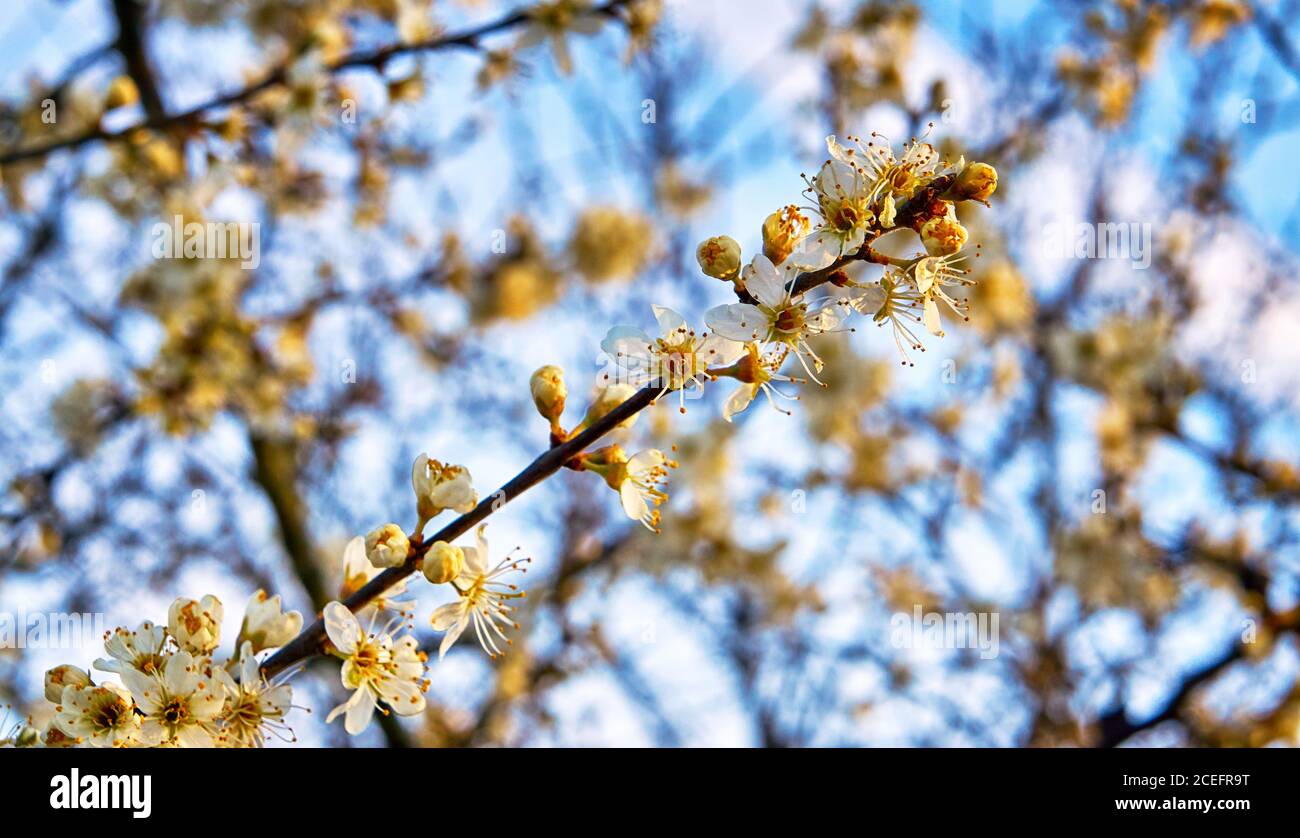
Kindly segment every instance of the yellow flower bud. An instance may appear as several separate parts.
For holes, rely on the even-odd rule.
[[[958,175],[952,189],[954,195],[962,199],[985,201],[994,193],[998,184],[998,177],[996,169],[991,165],[980,162],[967,164]]]
[[[87,672],[77,667],[70,665],[61,665],[47,671],[44,678],[44,692],[46,699],[56,704],[61,701],[64,687],[69,685],[82,687],[90,685],[91,681]]]
[[[741,267],[741,247],[733,238],[724,235],[710,238],[700,243],[697,249],[697,260],[704,274],[716,278],[729,281],[737,277]]]
[[[625,401],[637,392],[637,388],[631,384],[623,383],[611,383],[601,388],[590,405],[580,427],[589,427]],[[616,426],[617,429],[627,429],[632,427],[639,415],[634,413]]]
[[[775,265],[781,265],[811,228],[808,218],[800,213],[796,206],[789,205],[768,216],[762,227],[763,253]]]
[[[436,584],[443,584],[451,581],[460,575],[464,565],[465,557],[461,548],[451,545],[444,541],[437,541],[432,546],[424,558],[423,567],[423,573],[430,582]]]
[[[963,225],[953,217],[944,216],[930,219],[923,224],[920,231],[921,240],[928,253],[933,256],[951,255],[961,250],[967,242],[968,234]]]
[[[550,422],[553,430],[558,429],[560,417],[564,411],[567,394],[567,388],[564,381],[563,371],[559,366],[549,365],[540,368],[533,373],[530,380],[530,387],[533,400],[539,414]]]
[[[137,88],[132,79],[128,76],[123,75],[113,79],[109,86],[105,100],[105,110],[109,111],[134,104],[138,101],[139,96]]]
[[[371,565],[377,568],[386,568],[399,566],[404,563],[409,553],[409,542],[401,527],[394,523],[389,523],[371,531],[365,538],[366,555]]]

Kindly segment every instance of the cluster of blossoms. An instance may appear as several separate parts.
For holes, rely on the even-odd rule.
[[[94,661],[93,670],[118,676],[118,681],[103,680],[73,665],[61,665],[45,673],[44,695],[53,705],[54,714],[43,730],[28,727],[14,738],[15,743],[53,747],[261,747],[270,735],[289,742],[295,738],[285,719],[292,706],[292,691],[285,676],[268,682],[261,674],[257,654],[289,642],[303,627],[299,612],[282,612],[279,596],[269,597],[260,589],[250,598],[232,656],[220,664],[216,658],[224,609],[217,597],[205,596],[200,600],[178,599],[170,607],[166,626],[145,622],[133,630],[121,626],[105,634],[104,647],[108,657]]]
[[[987,163],[945,162],[931,144],[914,138],[898,156],[877,134],[868,141],[849,137],[849,147],[827,137],[828,158],[814,178],[805,178],[810,207],[786,206],[768,216],[761,227],[763,250],[744,265],[739,244],[728,236],[711,237],[698,245],[696,257],[704,274],[731,283],[740,302],[715,306],[703,316],[707,330],[693,328],[678,312],[654,305],[657,337],[631,326],[613,326],[600,345],[616,367],[580,424],[567,434],[560,423],[567,395],[562,369],[551,365],[538,369],[531,378],[532,397],[540,414],[550,422],[553,444],[572,438],[644,386],[657,388],[659,397],[676,390],[680,412],[686,412],[685,395],[723,377],[740,384],[723,406],[723,419],[730,421],[762,393],[774,409],[789,414],[776,399],[798,400],[777,386],[818,382],[825,363],[812,346],[820,335],[843,330],[854,311],[869,315],[879,326],[890,324],[902,363],[911,364],[907,350],[924,350],[912,327],[921,323],[934,335],[942,337],[941,307],[968,320],[970,303],[961,290],[973,284],[969,270],[962,267],[968,234],[956,215],[956,204],[966,199],[986,203],[997,187],[997,171]],[[597,472],[618,493],[626,515],[657,531],[671,460],[654,448],[628,457],[617,444],[576,456],[569,467]],[[903,228],[914,231],[924,249],[910,258],[887,257],[872,248],[878,238]],[[882,264],[884,275],[874,282],[855,282],[843,269],[854,261]],[[832,293],[813,300],[808,293],[824,281],[833,285]],[[795,376],[782,371],[787,363],[798,364]]]
[[[963,263],[968,233],[956,216],[956,203],[967,199],[986,203],[997,187],[997,172],[986,163],[945,162],[931,144],[914,139],[898,155],[875,134],[870,141],[850,137],[850,147],[827,137],[829,157],[813,179],[806,178],[810,217],[794,204],[772,213],[762,224],[763,251],[743,265],[740,245],[727,235],[709,238],[697,247],[697,259],[704,274],[731,283],[741,302],[717,306],[704,315],[707,331],[693,329],[676,311],[654,307],[661,334],[655,338],[634,327],[618,326],[610,330],[601,345],[618,369],[617,380],[631,387],[650,385],[679,394],[680,411],[685,412],[685,393],[721,378],[734,378],[740,385],[724,405],[723,416],[728,422],[760,393],[781,413],[775,397],[795,400],[775,384],[817,382],[824,365],[812,345],[820,335],[845,329],[851,312],[867,313],[878,326],[890,325],[902,363],[911,365],[908,350],[925,350],[912,327],[921,324],[934,335],[943,337],[942,308],[968,320],[970,303],[963,290],[974,283]],[[872,248],[877,239],[902,228],[914,231],[924,249],[910,258],[887,257]],[[877,282],[855,282],[843,269],[856,260],[881,264],[885,271]],[[533,376],[533,394],[557,387],[558,371],[548,366]],[[814,301],[807,294],[821,282],[830,282],[835,291]],[[792,355],[801,377],[781,372]],[[557,426],[557,415],[539,400],[537,408]],[[640,506],[624,502],[630,516]],[[658,523],[653,512],[646,525]],[[648,495],[658,505],[660,494]]]
[[[460,547],[441,540],[425,544],[422,532],[429,521],[447,510],[466,514],[479,503],[468,470],[459,465],[445,464],[421,454],[413,464],[412,487],[416,497],[418,525],[409,537],[397,523],[387,523],[349,542],[344,555],[345,582],[339,596],[344,600],[386,569],[400,567],[413,558],[428,582],[453,586],[457,599],[434,610],[431,621],[435,630],[445,632],[439,652],[441,658],[472,623],[478,642],[491,657],[499,656],[510,642],[504,630],[519,627],[512,617],[512,602],[526,593],[502,578],[513,572],[525,572],[530,559],[516,559],[511,554],[492,566],[483,526],[478,527],[475,545]],[[349,700],[332,711],[326,721],[345,715],[345,729],[354,735],[367,727],[376,708],[405,716],[423,712],[428,682],[423,678],[427,657],[410,634],[395,639],[393,630],[409,619],[411,603],[393,601],[390,597],[406,589],[401,580],[355,614],[337,600],[325,606],[323,617],[331,653],[343,660],[341,675],[344,685],[354,692]],[[397,611],[397,617],[380,630],[374,627],[379,614],[386,610]],[[360,620],[369,612],[369,626],[363,630]]]
[[[729,422],[761,393],[782,413],[776,399],[798,399],[777,386],[817,382],[825,364],[813,347],[820,335],[843,330],[855,311],[891,326],[903,364],[909,349],[924,349],[912,329],[917,324],[942,337],[941,307],[967,319],[969,270],[960,267],[968,235],[955,213],[959,200],[987,201],[997,187],[997,172],[986,163],[946,163],[929,143],[912,140],[898,157],[875,134],[870,142],[850,137],[850,147],[828,138],[829,159],[806,185],[812,207],[786,206],[767,217],[762,226],[762,252],[743,265],[739,243],[727,236],[710,237],[696,249],[703,273],[731,284],[740,302],[715,306],[703,317],[708,330],[696,330],[678,313],[656,305],[657,337],[629,325],[611,328],[601,344],[618,371],[602,377],[581,422],[567,431],[562,424],[568,393],[562,369],[548,365],[536,370],[529,382],[534,405],[549,424],[552,447],[575,440],[646,386],[657,399],[675,390],[683,414],[686,394],[724,377],[739,383],[722,410]],[[495,659],[509,644],[517,601],[526,593],[507,580],[531,561],[509,554],[493,564],[481,525],[471,546],[424,540],[425,525],[447,510],[467,514],[479,505],[470,474],[463,466],[442,463],[421,453],[411,471],[417,522],[411,534],[389,522],[347,543],[340,597],[322,610],[326,652],[342,660],[341,681],[352,695],[328,715],[327,722],[341,716],[349,734],[365,730],[376,710],[412,716],[425,710],[426,656],[408,632],[414,603],[400,600],[408,575],[418,569],[430,583],[451,585],[456,597],[431,613],[432,628],[441,632],[440,657],[472,626],[483,651]],[[283,720],[292,700],[288,685],[264,680],[255,655],[287,642],[301,630],[301,615],[280,613],[279,600],[259,593],[250,602],[232,659],[218,666],[211,657],[219,642],[221,607],[214,597],[174,603],[166,628],[146,623],[134,632],[119,628],[106,639],[110,660],[96,661],[96,669],[119,674],[123,686],[93,683],[86,672],[66,665],[46,674],[46,695],[57,704],[55,721],[38,738],[46,744],[143,745],[261,745],[268,734],[292,735]],[[597,474],[614,490],[627,517],[657,532],[672,460],[657,448],[628,455],[619,444],[570,455],[564,466]],[[878,238],[902,228],[914,231],[924,249],[911,258],[886,257],[872,248]],[[880,264],[884,274],[874,282],[853,281],[843,269],[855,261]],[[356,611],[343,603],[374,581]],[[586,7],[562,1],[553,7],[566,15]],[[614,428],[630,429],[638,415],[632,410]],[[832,292],[815,299],[808,293],[825,282]],[[781,372],[789,362],[800,375]]]

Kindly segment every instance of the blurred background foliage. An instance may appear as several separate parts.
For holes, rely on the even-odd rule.
[[[547,430],[530,405],[527,375],[544,362],[566,367],[574,414],[600,370],[598,340],[613,323],[648,324],[651,302],[698,316],[730,293],[695,267],[695,243],[728,233],[753,254],[765,216],[791,201],[825,154],[824,135],[881,131],[897,143],[924,132],[947,156],[992,162],[1002,176],[992,209],[962,205],[962,221],[981,245],[972,318],[903,369],[886,334],[868,326],[826,339],[827,389],[805,388],[792,418],[754,407],[733,425],[720,421],[718,397],[648,411],[622,441],[678,450],[661,536],[637,528],[590,474],[562,473],[491,518],[490,538],[534,556],[523,630],[498,662],[466,642],[432,667],[429,712],[372,729],[359,743],[396,745],[1272,745],[1300,740],[1297,417],[1300,389],[1297,292],[1300,2],[1231,0],[759,3],[632,0],[590,8],[569,0],[539,6],[414,0],[21,0],[0,12],[0,348],[0,611],[103,611],[111,626],[161,618],[173,597],[217,593],[232,617],[259,586],[310,613],[338,594],[343,543],[386,520],[414,524],[408,469],[418,452],[468,466],[483,497],[547,446]],[[904,650],[891,641],[890,616],[916,608],[999,614],[999,649]],[[260,223],[260,261],[153,258],[154,224],[181,220]],[[1150,232],[1149,267],[1057,252],[1046,232],[1078,224],[1133,224]],[[41,671],[56,662],[88,665],[96,650],[0,650],[0,702],[40,715]],[[335,666],[322,663],[297,676],[297,734],[308,744],[351,744],[320,720],[340,690]],[[434,592],[416,579],[417,635],[431,649]]]

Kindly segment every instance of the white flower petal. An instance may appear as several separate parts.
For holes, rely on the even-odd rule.
[[[212,737],[203,726],[195,724],[189,724],[177,731],[176,740],[181,747],[190,748],[209,748],[215,746]]]
[[[806,329],[809,334],[818,334],[834,330],[844,323],[851,310],[849,306],[838,300],[834,300],[808,314],[806,320]]]
[[[172,695],[188,695],[194,692],[200,677],[192,657],[187,651],[179,651],[167,660],[164,671],[164,683],[168,692]]]
[[[465,615],[465,600],[458,598],[457,601],[443,605],[436,609],[431,616],[433,630],[446,631]]]
[[[345,730],[352,735],[358,735],[367,728],[373,716],[376,705],[374,697],[368,689],[358,689],[354,695],[354,700],[349,702],[345,717]]]
[[[634,476],[638,476],[649,469],[658,466],[662,466],[667,460],[666,456],[658,449],[646,449],[632,456],[626,464],[627,471]]]
[[[446,653],[454,644],[464,631],[468,624],[469,618],[468,611],[464,611],[458,620],[444,636],[439,649],[439,658],[442,659]]]
[[[808,270],[819,270],[832,264],[842,254],[844,247],[844,241],[832,233],[824,230],[817,230],[802,239],[792,258],[797,258],[800,265]]]
[[[160,685],[156,679],[133,668],[123,667],[118,674],[138,705],[147,710],[159,701],[161,689]]]
[[[942,329],[938,307],[933,298],[927,296],[924,305],[924,324],[931,333],[937,336],[943,336],[944,333]]]
[[[705,322],[714,333],[734,341],[751,341],[765,338],[770,328],[770,323],[761,310],[753,305],[737,303],[717,306],[709,310],[705,316]]]
[[[381,696],[387,705],[396,713],[403,716],[411,715],[421,712],[425,706],[424,696],[417,682],[398,678],[386,678],[378,686]]]
[[[620,498],[623,510],[628,517],[635,521],[641,521],[649,515],[649,508],[639,488],[630,480],[624,480],[620,487]]]
[[[417,495],[421,496],[427,493],[429,487],[428,468],[428,458],[427,454],[422,452],[416,459],[412,468],[412,485],[414,490]]]
[[[346,544],[343,560],[344,574],[346,579],[369,571],[370,565],[366,555],[364,536],[356,536]]]
[[[327,636],[332,644],[341,652],[346,655],[352,654],[356,651],[359,638],[362,632],[359,622],[349,609],[337,601],[328,603],[323,610],[323,617]]]
[[[877,282],[873,284],[856,288],[848,298],[849,303],[858,311],[874,317],[880,312],[886,301],[887,296],[883,288]]]
[[[708,366],[729,365],[737,360],[745,351],[745,344],[718,334],[710,334],[700,345],[697,350],[697,356]]]
[[[613,359],[618,366],[631,372],[646,372],[652,367],[650,347],[652,340],[642,331],[628,326],[615,326],[610,329],[601,343],[602,350]]]
[[[674,311],[665,307],[654,305],[652,309],[663,336],[668,337],[671,333],[679,331],[684,332],[689,331],[686,321],[681,315]]]
[[[785,301],[784,276],[764,254],[756,254],[745,274],[745,287],[747,292],[762,304],[771,307],[776,307]]]
[[[833,159],[846,163],[851,163],[853,160],[853,156],[850,150],[837,142],[836,136],[832,134],[827,136],[825,140],[827,146],[828,152]]]
[[[733,416],[742,412],[747,408],[754,398],[758,390],[757,385],[747,384],[742,384],[724,404],[723,417],[725,421],[731,422]]]

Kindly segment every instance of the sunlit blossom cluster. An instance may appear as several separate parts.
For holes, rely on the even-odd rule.
[[[829,157],[806,186],[810,206],[787,205],[770,214],[761,225],[762,250],[744,263],[740,245],[728,236],[712,236],[697,247],[697,260],[705,275],[727,282],[737,299],[708,309],[699,328],[667,307],[653,306],[656,335],[634,326],[613,326],[600,344],[615,369],[601,377],[580,422],[566,430],[563,418],[570,393],[561,368],[543,365],[529,380],[530,398],[549,426],[550,444],[561,447],[581,436],[632,428],[638,412],[606,418],[645,387],[655,403],[674,394],[679,409],[719,378],[737,382],[721,411],[729,422],[761,394],[776,411],[791,413],[777,402],[798,400],[797,388],[820,381],[825,363],[816,346],[825,334],[852,329],[855,312],[891,328],[903,364],[920,345],[919,328],[943,336],[942,312],[969,317],[969,270],[963,267],[968,236],[954,209],[961,200],[986,202],[997,186],[997,172],[985,163],[945,162],[931,144],[913,139],[898,156],[881,137],[868,140],[827,138]],[[327,722],[342,717],[348,734],[366,730],[376,712],[412,716],[425,710],[427,657],[411,632],[416,602],[398,599],[417,570],[431,584],[451,586],[450,600],[431,611],[430,627],[441,634],[440,659],[470,628],[479,646],[493,659],[508,651],[523,590],[514,582],[531,561],[512,552],[494,560],[480,524],[469,546],[424,535],[429,522],[448,511],[476,516],[449,531],[463,533],[485,515],[468,468],[418,455],[412,466],[415,527],[386,523],[346,544],[339,598],[323,607],[321,650],[341,660],[340,680],[350,695],[327,715]],[[293,738],[285,721],[293,697],[284,671],[270,683],[264,678],[257,654],[290,642],[302,628],[302,617],[260,591],[250,599],[231,658],[218,662],[223,607],[214,597],[174,602],[165,627],[144,623],[134,630],[119,628],[106,637],[107,658],[95,662],[95,670],[118,675],[121,683],[95,682],[86,671],[63,665],[46,674],[46,694],[56,710],[45,730],[8,736],[7,740],[52,745],[258,746],[270,737]],[[657,448],[629,453],[618,443],[568,454],[563,466],[598,476],[613,490],[626,517],[658,533],[670,472],[678,464]],[[539,37],[574,27],[586,6],[557,2],[532,20]],[[910,229],[923,248],[910,258],[887,257],[873,247],[881,237]],[[852,279],[846,270],[856,262],[883,268],[876,280]]]
[[[292,707],[292,690],[283,677],[267,681],[261,673],[257,654],[286,644],[303,628],[299,612],[282,612],[279,598],[259,590],[249,599],[231,657],[222,660],[218,653],[224,609],[218,598],[208,595],[199,600],[177,599],[170,608],[166,625],[144,622],[134,629],[119,627],[104,635],[105,657],[95,660],[91,672],[69,664],[55,667],[45,674],[44,695],[52,705],[52,716],[42,729],[27,724],[13,739],[15,743],[53,747],[261,747],[269,738],[296,741],[286,718]]]

